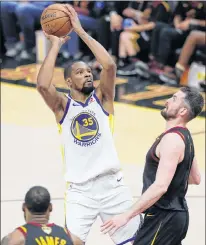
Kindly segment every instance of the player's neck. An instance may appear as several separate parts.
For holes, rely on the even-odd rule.
[[[49,221],[46,215],[33,215],[29,218],[28,223],[33,223],[42,224],[40,225],[48,224],[48,220]]]
[[[177,118],[177,119],[170,120],[166,122],[166,131],[174,127],[181,127],[186,128],[186,123],[181,121]]]
[[[70,94],[73,99],[80,102],[84,103],[86,100],[90,95],[89,93],[89,95],[83,94],[83,93],[76,90],[71,90]]]

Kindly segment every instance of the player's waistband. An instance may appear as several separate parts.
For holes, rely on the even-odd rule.
[[[124,176],[123,175],[121,170],[114,170],[116,171],[111,171],[100,174],[86,181],[78,183],[76,182],[67,181],[66,184],[68,187],[70,184],[74,184],[77,185],[82,186],[90,182],[92,182],[98,179],[98,180],[108,176],[121,175],[120,177]]]

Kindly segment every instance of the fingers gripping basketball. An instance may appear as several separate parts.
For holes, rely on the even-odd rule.
[[[46,33],[50,35],[54,35],[58,37],[66,36],[67,35],[72,31],[72,27],[69,16],[67,13],[67,10],[64,5],[60,4],[53,4],[49,6],[43,11],[43,12],[41,16],[41,22],[42,30],[46,32]]]

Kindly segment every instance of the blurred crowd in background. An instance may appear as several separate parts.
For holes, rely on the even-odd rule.
[[[137,73],[145,77],[149,73],[155,75],[164,82],[179,84],[183,73],[195,61],[201,68],[205,66],[206,56],[206,2],[202,1],[93,1],[57,1],[57,3],[68,3],[73,5],[79,16],[80,22],[84,28],[111,53],[117,65],[117,75],[122,76],[131,76]],[[0,21],[1,49],[1,59],[14,59],[24,64],[35,63],[36,59],[36,44],[35,31],[41,29],[40,20],[41,15],[44,9],[55,1],[27,1],[14,2],[10,1],[1,2],[1,17]],[[89,63],[95,71],[100,71],[101,67],[86,46],[79,38],[76,33],[72,32],[70,41],[63,46],[58,57],[57,63],[60,67],[76,60],[82,60]],[[205,82],[204,76],[201,83]]]

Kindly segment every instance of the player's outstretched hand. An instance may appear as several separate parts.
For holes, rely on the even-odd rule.
[[[67,10],[67,14],[69,15],[72,26],[74,31],[78,33],[78,31],[82,29],[81,23],[80,23],[77,12],[75,10],[71,5],[67,4],[63,5],[65,6]]]
[[[48,40],[50,40],[52,44],[53,44],[57,43],[59,46],[60,47],[71,38],[69,37],[71,36],[59,37],[52,35],[50,35],[45,32],[44,33],[44,34]]]
[[[102,225],[101,226],[101,232],[103,232],[105,234],[109,232],[110,232],[110,235],[114,234],[119,228],[127,224],[129,220],[128,215],[127,213],[125,213],[115,216],[111,219],[107,221]]]

